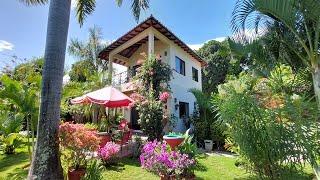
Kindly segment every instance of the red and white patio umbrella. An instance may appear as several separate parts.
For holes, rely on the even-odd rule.
[[[129,104],[134,101],[129,97],[118,90],[117,89],[110,86],[111,87],[106,87],[99,90],[94,91],[84,95],[83,96],[72,99],[71,102],[73,104],[84,104],[93,103],[103,105],[106,107],[114,108],[119,107],[124,107],[129,105]]]

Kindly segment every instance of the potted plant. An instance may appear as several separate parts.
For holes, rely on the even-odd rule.
[[[163,138],[169,145],[171,148],[173,150],[185,140],[183,139],[185,139],[183,135],[176,133],[169,133],[168,135],[164,135]]]
[[[117,144],[113,142],[107,142],[106,145],[98,150],[98,157],[101,159],[105,166],[109,166],[110,165],[115,164],[118,157],[118,154],[120,150],[120,145]]]
[[[90,157],[94,153],[90,153],[97,150],[99,146],[99,139],[97,136],[97,132],[94,130],[86,128],[83,124],[75,124],[66,122],[59,125],[59,139],[60,143],[61,151],[63,155],[66,159],[68,164],[68,176],[69,180],[79,180],[85,175],[87,162]]]
[[[140,156],[140,161],[143,168],[160,176],[160,178],[164,180],[185,178],[194,177],[193,170],[195,167],[196,163],[195,159],[190,157],[186,154],[182,153],[179,151],[174,151],[168,146],[166,142],[162,142],[152,141],[154,142],[149,142],[145,144],[142,150],[142,154]]]

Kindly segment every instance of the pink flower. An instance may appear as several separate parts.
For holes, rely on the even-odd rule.
[[[107,161],[111,159],[112,158],[116,157],[118,153],[120,150],[120,145],[116,144],[113,142],[108,142],[106,145],[98,150],[98,155],[103,161]]]
[[[170,97],[170,93],[166,91],[161,93],[160,92],[159,98],[162,102],[166,102]]]
[[[138,93],[133,93],[130,95],[130,99],[131,97],[134,101],[139,102],[143,101],[145,98],[141,95]]]
[[[119,129],[125,129],[128,124],[128,121],[124,119],[120,122],[119,127]]]
[[[86,156],[85,152],[92,151],[90,152],[95,151],[98,149],[99,145],[99,139],[97,136],[97,132],[94,130],[87,128],[82,124],[75,124],[67,122],[60,124],[59,129],[59,141],[62,148],[67,149],[71,151],[72,158],[76,166],[80,166],[83,161],[86,161]]]

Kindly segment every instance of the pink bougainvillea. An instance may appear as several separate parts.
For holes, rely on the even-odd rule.
[[[169,147],[166,142],[159,142],[155,140],[147,143],[143,146],[142,153],[140,156],[140,160],[142,167],[143,168],[151,172],[153,172],[157,174],[168,175],[179,175],[177,176],[187,173],[185,172],[192,169],[195,167],[196,163],[195,159],[190,157],[186,154],[184,154],[179,151],[172,151]]]
[[[133,93],[130,95],[130,99],[131,98],[136,102],[141,102],[145,99],[144,96],[140,95],[142,94],[137,93]]]
[[[106,145],[98,150],[98,157],[101,158],[102,161],[106,164],[112,163],[117,156],[119,151],[120,151],[120,145],[116,144],[113,142],[108,142]]]
[[[160,92],[159,98],[162,102],[166,102],[170,97],[170,93],[166,91],[161,93]]]

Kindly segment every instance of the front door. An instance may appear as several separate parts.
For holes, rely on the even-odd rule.
[[[131,123],[132,129],[136,130],[140,130],[140,126],[138,122],[139,116],[138,112],[135,107],[132,107],[131,110]]]

